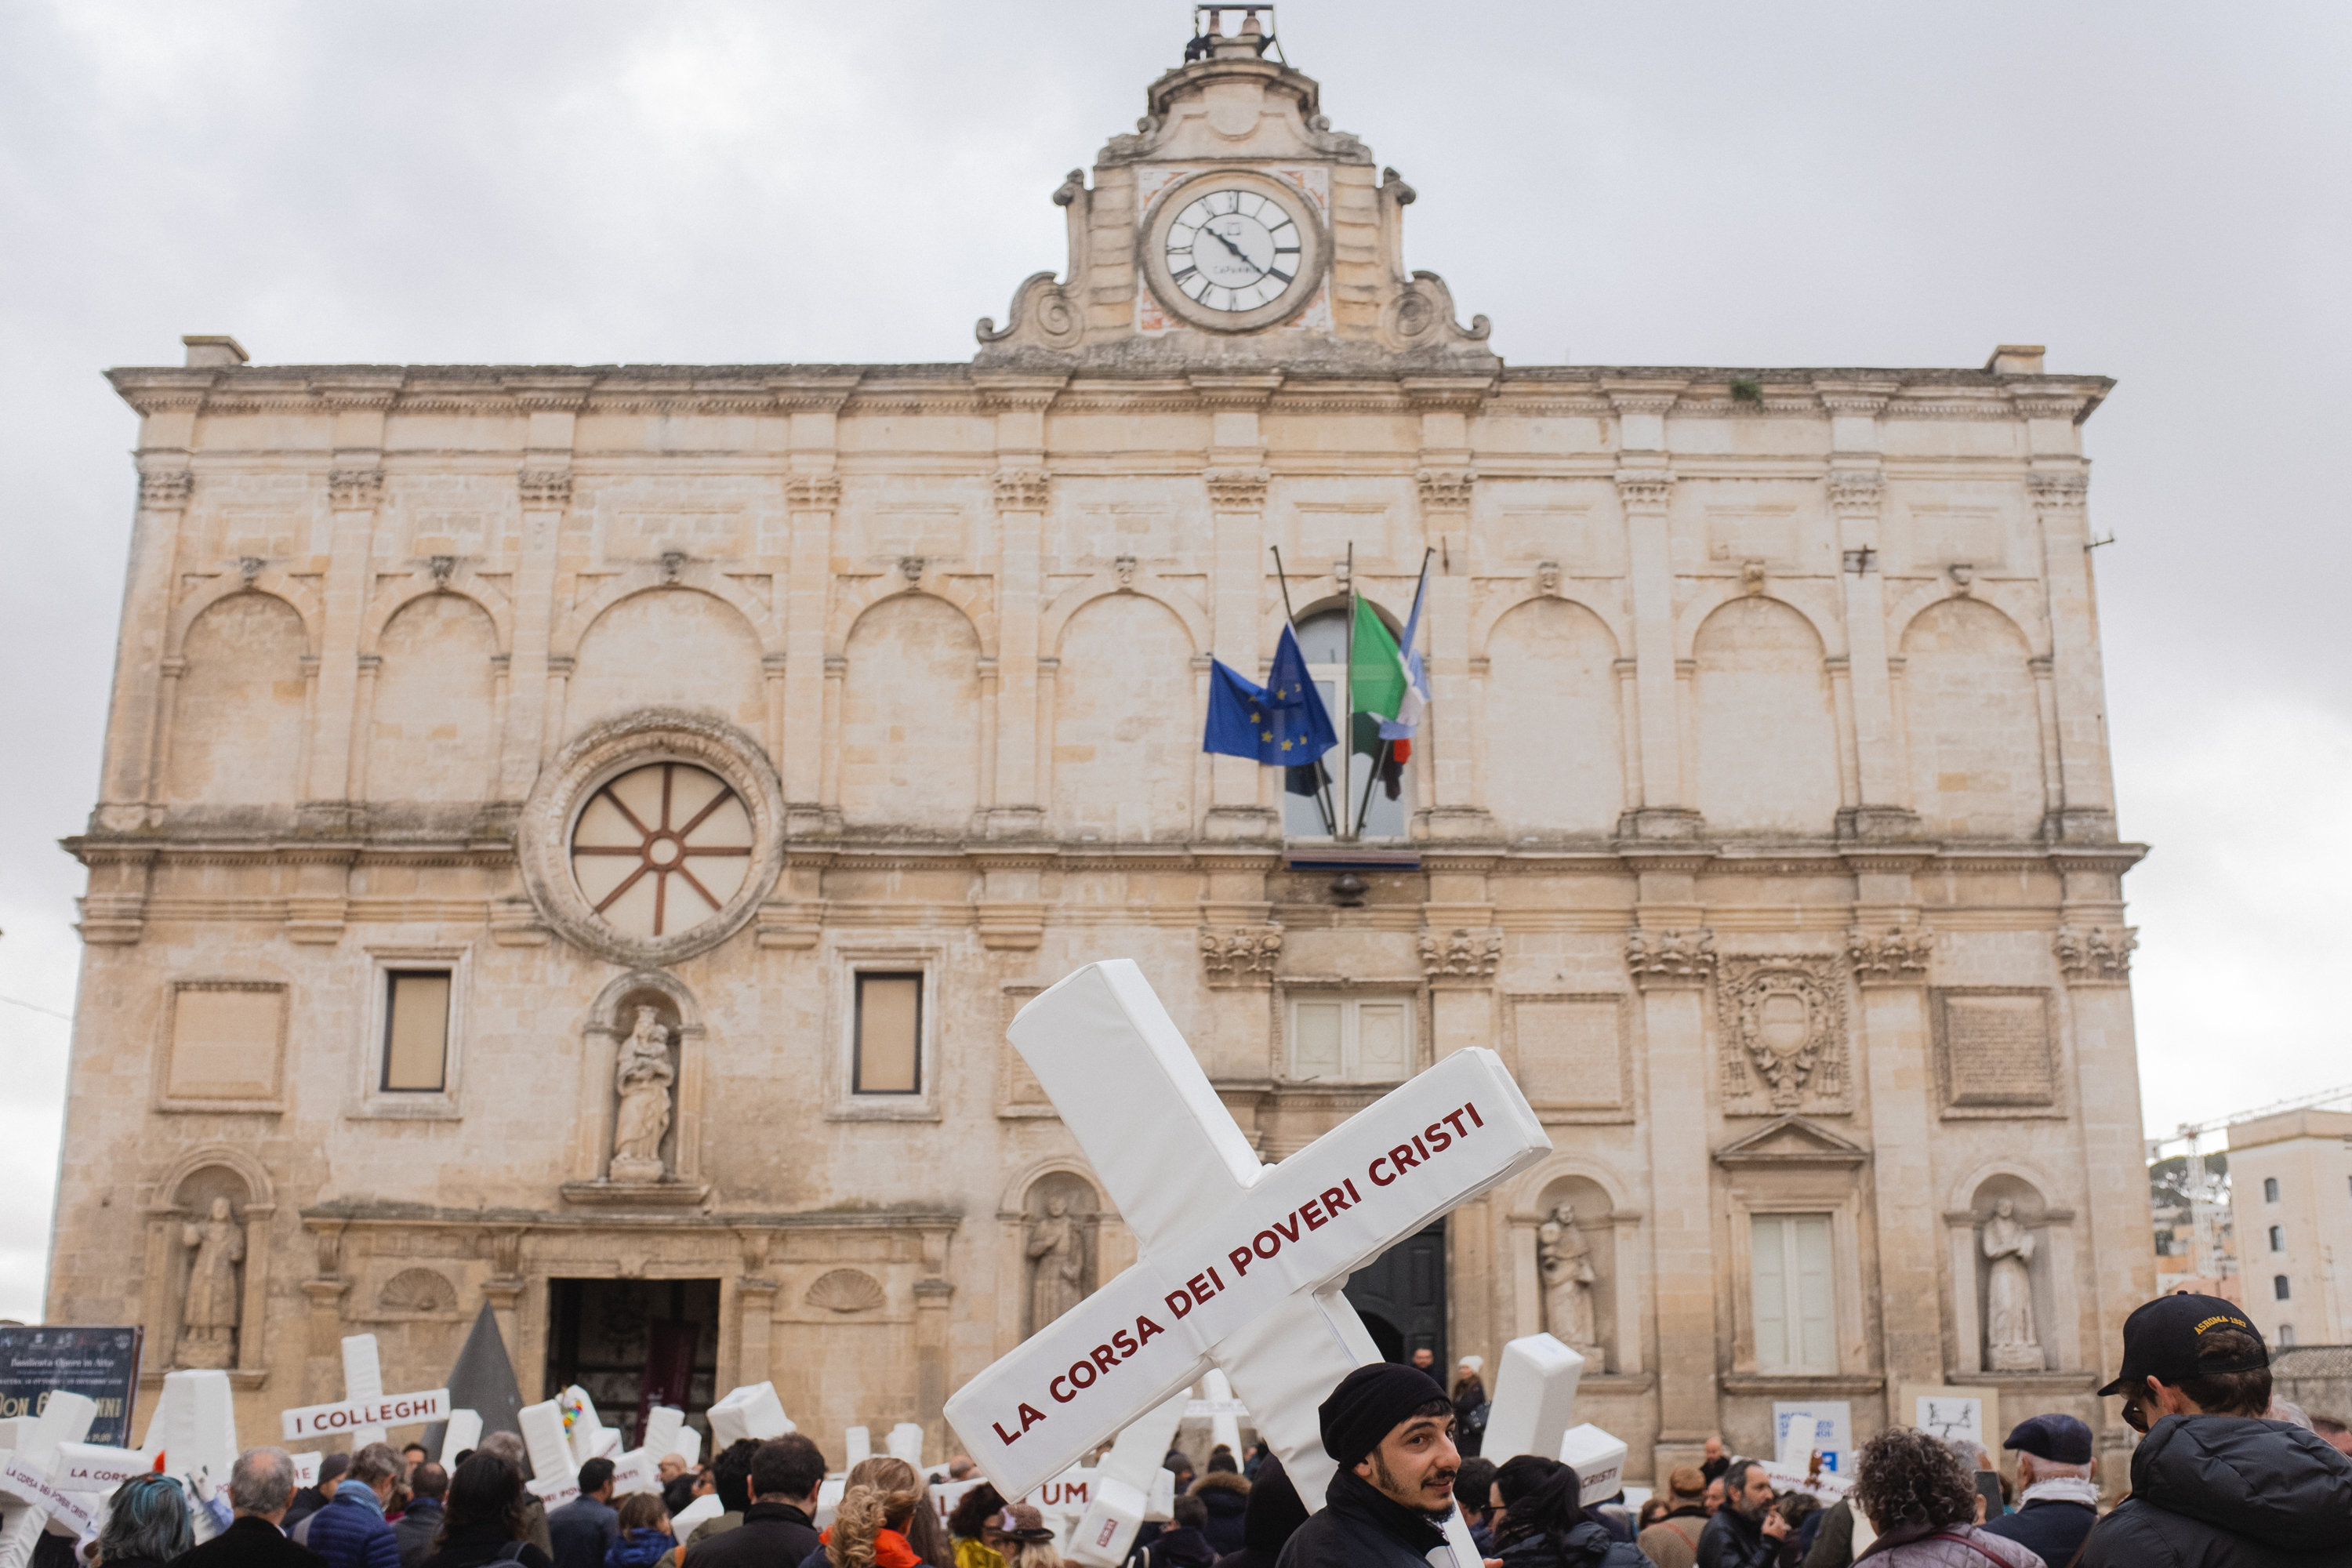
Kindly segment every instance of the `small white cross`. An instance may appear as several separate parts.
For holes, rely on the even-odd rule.
[[[1580,1353],[1547,1332],[1507,1342],[1501,1356],[1481,1454],[1498,1464],[1523,1454],[1537,1455],[1572,1465],[1580,1479],[1580,1501],[1590,1507],[1622,1490],[1627,1445],[1591,1423],[1572,1426],[1577,1389],[1586,1360]]]
[[[1381,1358],[1339,1289],[1355,1268],[1549,1152],[1551,1144],[1496,1054],[1482,1048],[1459,1049],[1277,1166],[1262,1164],[1135,963],[1121,959],[1084,966],[1027,1005],[1008,1031],[1139,1243],[1141,1260],[978,1376],[948,1401],[946,1415],[965,1445],[1005,1496],[1024,1495],[1216,1366],[1224,1370],[1311,1510],[1319,1509],[1335,1467],[1321,1447],[1317,1407],[1349,1371]]]

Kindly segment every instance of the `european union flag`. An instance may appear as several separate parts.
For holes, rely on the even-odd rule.
[[[1267,685],[1262,688],[1219,661],[1213,661],[1203,751],[1246,757],[1265,765],[1293,767],[1308,763],[1337,744],[1336,731],[1291,630],[1283,628]]]

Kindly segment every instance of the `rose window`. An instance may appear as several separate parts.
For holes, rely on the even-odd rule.
[[[719,775],[689,763],[665,761],[625,771],[596,790],[580,813],[572,835],[570,853],[573,879],[596,914],[617,933],[641,939],[677,935],[713,920],[740,889],[750,868],[755,834],[751,818],[737,792]]]

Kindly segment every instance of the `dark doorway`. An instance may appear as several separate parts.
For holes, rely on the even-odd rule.
[[[1391,1248],[1350,1277],[1342,1293],[1356,1309],[1386,1360],[1405,1363],[1413,1350],[1427,1348],[1434,1356],[1434,1374],[1443,1382],[1446,1373],[1445,1226],[1443,1219]]]
[[[641,1412],[655,1403],[681,1403],[690,1423],[709,1434],[704,1415],[714,1398],[719,1316],[719,1280],[557,1279],[550,1280],[550,1324],[543,1397],[551,1398],[575,1383],[589,1394],[604,1424],[625,1430],[626,1447],[639,1441]]]

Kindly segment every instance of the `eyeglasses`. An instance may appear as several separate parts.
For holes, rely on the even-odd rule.
[[[2137,1395],[2126,1394],[2120,1414],[2126,1424],[2137,1432],[2145,1435],[2149,1429],[2149,1423]]]

